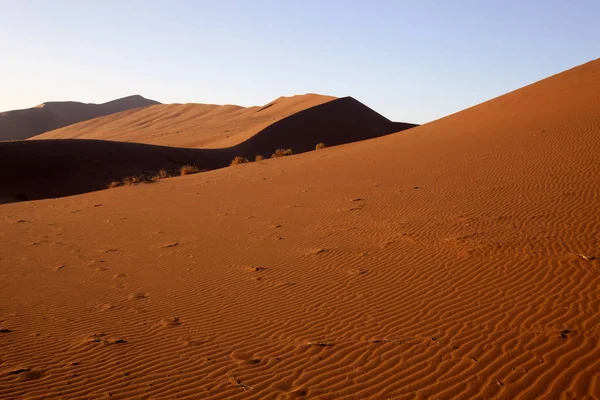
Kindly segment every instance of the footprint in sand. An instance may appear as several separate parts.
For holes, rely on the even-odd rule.
[[[256,365],[261,363],[262,359],[253,356],[253,354],[251,353],[233,350],[229,355],[229,358],[235,361],[240,365]]]
[[[108,304],[103,304],[99,306],[101,312],[102,311],[107,311],[115,308],[115,306],[107,303]]]
[[[255,267],[247,266],[242,268],[245,270],[251,272],[261,272],[266,270],[266,268],[264,267]]]
[[[18,375],[18,381],[27,381],[34,380],[38,379],[42,377],[44,373],[44,371],[37,369],[33,369],[28,367],[24,367],[20,366],[7,371],[8,375]]]
[[[329,249],[321,248],[314,250],[310,253],[313,255],[318,255],[326,253],[330,251]]]
[[[353,275],[362,275],[368,273],[368,270],[366,269],[348,269],[346,272]]]
[[[100,343],[106,345],[122,344],[126,344],[128,342],[121,338],[110,336],[104,333],[97,334],[92,334],[88,336],[83,340],[83,344],[95,344]]]
[[[102,249],[104,250],[99,250],[100,252],[105,254],[109,253],[118,252],[118,250],[116,249]]]
[[[166,318],[161,320],[157,325],[162,328],[169,328],[176,327],[181,325],[181,322],[179,317],[175,317],[171,318]]]
[[[149,294],[144,292],[137,292],[130,294],[127,299],[131,301],[134,300],[139,300],[144,299],[149,297]]]
[[[18,380],[21,381],[27,381],[36,380],[42,378],[44,374],[44,371],[35,369],[34,369],[19,374]]]

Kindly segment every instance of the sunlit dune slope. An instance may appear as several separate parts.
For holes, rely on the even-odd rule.
[[[95,139],[143,143],[179,147],[217,148],[228,147],[241,143],[275,122],[300,111],[334,100],[335,97],[311,94],[279,98],[261,107],[243,107],[231,105],[191,104],[168,104],[158,105],[140,110],[132,110],[80,123],[35,137],[35,139]]]

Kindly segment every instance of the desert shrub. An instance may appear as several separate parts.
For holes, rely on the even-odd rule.
[[[123,184],[128,186],[131,185],[143,183],[152,183],[158,181],[158,175],[152,176],[145,174],[139,174],[141,175],[132,176],[128,176],[123,179]]]
[[[322,142],[318,144],[317,144],[315,149],[317,150],[325,148],[327,146]]]
[[[248,159],[240,156],[237,156],[232,160],[230,165],[232,166],[244,163],[248,163],[249,161]]]
[[[152,182],[155,182],[161,179],[164,179],[169,177],[169,176],[168,172],[164,169],[162,169],[158,171],[158,173],[150,178]]]
[[[271,158],[281,157],[286,156],[292,155],[293,153],[292,149],[278,149],[272,154]]]
[[[197,166],[188,164],[181,167],[180,172],[182,176],[185,175],[194,174],[200,172],[200,170]]]
[[[122,182],[120,181],[112,181],[112,182],[108,184],[108,188],[112,188],[117,187],[122,185]]]
[[[107,186],[108,188],[112,188],[124,185],[130,186],[142,183],[150,183],[157,182],[160,178],[160,174],[152,176],[147,174],[142,174],[138,175],[133,175],[125,177],[122,181],[114,181],[110,182]]]
[[[122,184],[125,185],[132,185],[136,183],[138,183],[138,179],[134,176],[127,176],[122,180]]]
[[[261,155],[256,155],[255,160],[256,162],[264,160],[264,157]]]
[[[140,175],[141,176],[128,176],[123,179],[123,184],[126,185],[132,185],[141,183],[144,181],[144,177]]]

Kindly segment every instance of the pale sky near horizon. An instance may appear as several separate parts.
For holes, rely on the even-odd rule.
[[[390,119],[409,122],[424,123],[458,111],[575,66],[600,57],[600,0],[549,0],[359,1],[355,0],[279,1],[84,1],[0,0],[0,111],[32,107],[46,101],[104,102],[136,93],[161,102],[262,105],[280,96],[313,92],[337,96],[352,96]]]

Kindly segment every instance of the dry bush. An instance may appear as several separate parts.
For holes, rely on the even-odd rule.
[[[139,181],[138,177],[134,176],[128,176],[123,179],[123,184],[126,185],[132,185],[138,183],[139,183]]]
[[[154,182],[159,181],[157,180],[168,178],[169,176],[169,175],[165,169],[161,169],[157,174],[151,177],[151,181]]]
[[[193,174],[200,172],[200,170],[197,166],[188,164],[181,167],[180,172],[182,176],[186,175]]]
[[[327,146],[322,142],[318,144],[317,144],[315,149],[317,150],[325,148]]]
[[[264,160],[264,157],[261,155],[256,155],[255,160],[256,162]]]
[[[123,184],[128,186],[131,185],[143,183],[152,183],[158,181],[157,176],[152,176],[145,174],[139,174],[141,175],[133,176],[128,176],[123,179]]]
[[[124,185],[130,186],[142,183],[150,183],[157,182],[160,178],[160,174],[152,176],[147,174],[141,174],[139,175],[133,175],[125,177],[122,181],[113,181],[107,185],[108,188],[112,188]]]
[[[123,184],[128,186],[140,183],[143,181],[141,177],[139,176],[128,176],[123,179]]]
[[[293,153],[292,149],[278,149],[272,154],[271,158],[281,157],[286,156],[292,155]]]
[[[232,166],[244,163],[248,163],[249,161],[248,159],[240,156],[237,156],[232,160],[230,165]]]

